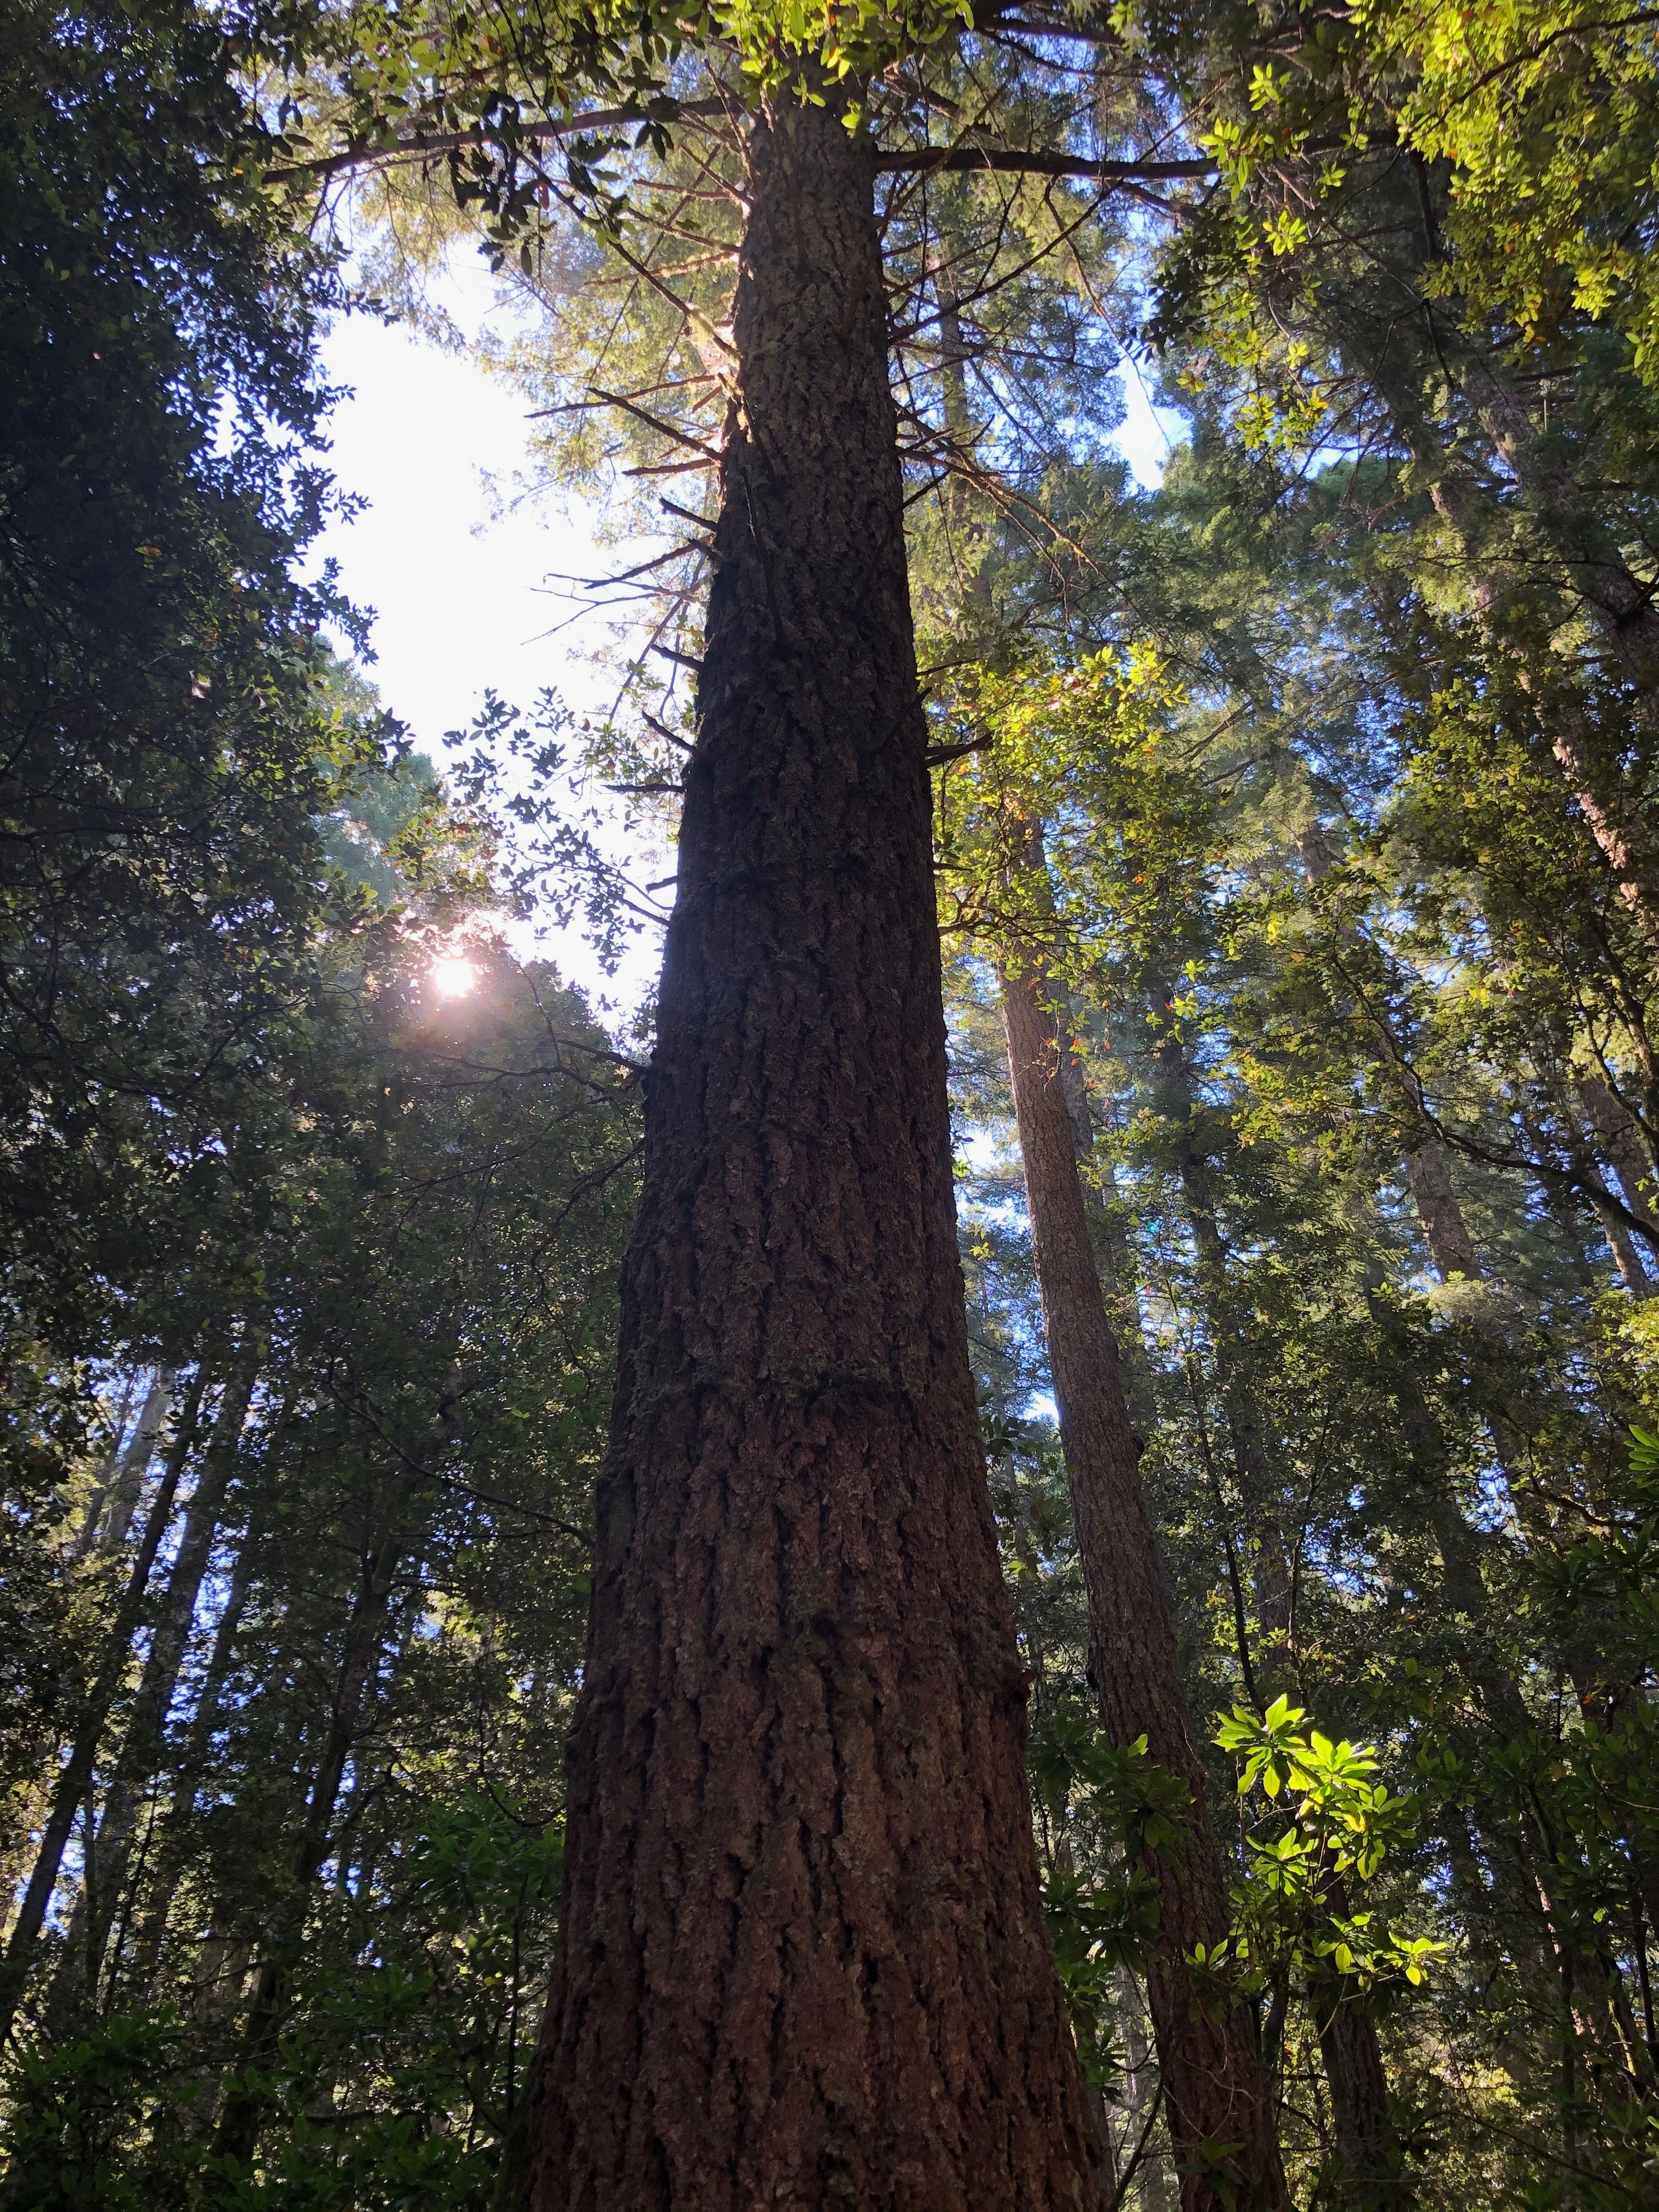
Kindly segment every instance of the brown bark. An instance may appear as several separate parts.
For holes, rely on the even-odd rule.
[[[1653,1205],[1656,1181],[1653,1164],[1643,1131],[1630,1110],[1602,1077],[1592,1074],[1579,1079],[1577,1088],[1603,1155],[1616,1172],[1625,1203],[1643,1230],[1652,1251],[1659,1253],[1659,1213]]]
[[[1177,1647],[1143,1492],[1118,1358],[1097,1273],[1045,981],[1026,968],[1006,970],[1002,978],[1009,1060],[1063,1455],[1088,1606],[1091,1662],[1109,1734],[1121,1745],[1146,1735],[1149,1758],[1183,1782],[1192,1795],[1181,1852],[1148,1853],[1146,1863],[1160,1890],[1158,1931],[1147,1981],[1170,2132],[1182,2179],[1182,2212],[1206,2212],[1231,2202],[1266,2208],[1287,2202],[1268,2091],[1244,2007],[1236,2003],[1215,2017],[1200,2003],[1187,1954],[1224,1938],[1231,1923],[1225,1882],[1205,1808],[1203,1771],[1182,1682]],[[1238,2144],[1235,2198],[1204,2172],[1206,2144]]]
[[[1398,2139],[1389,2108],[1387,2079],[1375,2026],[1359,2004],[1342,1990],[1340,1977],[1318,1979],[1310,1993],[1331,2100],[1338,2156],[1344,2177],[1340,2201],[1346,2212],[1380,2212],[1416,2202],[1415,2193],[1402,2171]]]
[[[528,2201],[540,2212],[746,2212],[754,2206],[924,2212],[1094,2205],[1099,2153],[1044,1929],[1022,1753],[1025,1689],[998,1566],[972,1390],[955,1233],[923,714],[917,695],[871,155],[827,106],[785,105],[753,120],[734,330],[738,369],[722,473],[715,568],[647,1109],[644,1196],[627,1264],[611,1449],[596,1501],[596,1563],[583,1692],[570,1742],[565,1913],[537,2082]]]
[[[1443,1282],[1461,1274],[1473,1283],[1484,1280],[1485,1273],[1450,1181],[1449,1164],[1439,1140],[1431,1138],[1410,1155],[1404,1163],[1406,1180],[1418,1212],[1431,1264]]]

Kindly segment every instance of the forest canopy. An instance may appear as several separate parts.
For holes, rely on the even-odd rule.
[[[18,0],[0,24],[0,2205],[24,2212],[723,2212],[1631,2209],[1659,2203],[1659,77],[1652,21],[1568,0],[710,2],[710,5]],[[444,272],[482,254],[508,318],[487,363],[523,405],[533,495],[604,514],[611,713],[495,696],[428,758],[374,690],[373,630],[317,544],[358,489],[331,471],[325,338],[353,315],[445,337]],[[626,1028],[557,969],[536,931],[579,922],[599,974],[644,946],[662,983]],[[1121,430],[1138,387],[1169,450],[1134,474]]]

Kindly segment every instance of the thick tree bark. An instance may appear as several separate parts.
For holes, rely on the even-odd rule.
[[[1160,1888],[1159,1926],[1147,1981],[1170,2133],[1182,2176],[1182,2212],[1207,2212],[1230,2203],[1263,2209],[1287,2203],[1270,2100],[1244,2007],[1234,2004],[1217,2018],[1200,2003],[1186,1958],[1196,1944],[1218,1942],[1231,1924],[1225,1882],[1205,1808],[1203,1771],[1182,1686],[1177,1647],[1138,1470],[1135,1446],[1093,1253],[1045,979],[1024,968],[1006,970],[1002,981],[1010,1066],[1062,1449],[1087,1601],[1092,1665],[1109,1735],[1121,1745],[1146,1735],[1150,1759],[1185,1783],[1192,1796],[1181,1853],[1147,1854],[1147,1868]],[[1236,2174],[1206,2175],[1206,2145],[1238,2144]]]
[[[569,1752],[567,1883],[562,1942],[538,2069],[528,2200],[543,2212],[735,2212],[757,2206],[922,2212],[1095,2205],[1099,2152],[1044,1929],[1022,1753],[1025,1689],[1000,1575],[975,1412],[955,1232],[923,716],[917,695],[871,158],[827,106],[784,104],[753,121],[735,325],[737,362],[709,615],[647,1112],[645,1190],[626,1271],[612,1445],[597,1499],[597,1553],[584,1684]]]
[[[1375,2026],[1360,2004],[1342,1991],[1340,1976],[1318,1977],[1310,1992],[1332,2106],[1338,2154],[1344,2176],[1340,2203],[1347,2212],[1389,2212],[1415,2202],[1415,2193],[1402,2172],[1399,2142],[1389,2106],[1387,2079]]]

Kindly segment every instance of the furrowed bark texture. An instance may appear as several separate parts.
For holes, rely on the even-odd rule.
[[[570,1749],[565,1919],[538,2075],[528,2198],[538,2212],[752,2212],[757,2206],[918,2212],[1098,2205],[1097,2146],[1043,1927],[1023,1760],[1025,1690],[998,1567],[971,1386],[955,1232],[923,720],[917,696],[872,166],[831,104],[757,117],[749,149],[750,209],[734,314],[739,381],[726,452],[707,640],[647,1103],[645,1190],[627,1270],[611,1450],[597,1500],[596,1564],[584,1686]]]
[[[1175,1636],[1140,1482],[1115,1344],[1102,1297],[1060,1066],[1055,1024],[1042,980],[1024,969],[1004,973],[1003,993],[1010,1066],[1055,1400],[1088,1607],[1092,1662],[1109,1733],[1121,1745],[1146,1734],[1149,1758],[1186,1783],[1192,1796],[1182,1854],[1147,1855],[1160,1894],[1159,1929],[1146,1979],[1172,2142],[1182,2176],[1182,2212],[1267,2212],[1288,2202],[1267,2089],[1243,2006],[1214,2017],[1200,2006],[1184,1954],[1226,1936],[1230,1914],[1221,1866],[1205,1809],[1202,1764],[1192,1735]]]

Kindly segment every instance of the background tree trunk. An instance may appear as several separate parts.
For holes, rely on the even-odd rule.
[[[1217,2019],[1201,2003],[1185,1957],[1197,1943],[1218,1943],[1231,1924],[1225,1883],[1205,1808],[1203,1772],[1182,1686],[1179,1655],[1139,1480],[1134,1442],[1091,1245],[1047,981],[1026,965],[1002,975],[1010,1066],[1063,1454],[1087,1599],[1092,1662],[1109,1732],[1120,1745],[1146,1735],[1150,1759],[1186,1784],[1192,1796],[1182,1853],[1147,1854],[1146,1864],[1160,1887],[1159,1925],[1147,1982],[1170,2131],[1182,2180],[1182,2212],[1211,2212],[1231,2203],[1264,2208],[1287,2203],[1270,2099],[1244,2007],[1235,2004]],[[1208,2146],[1240,2145],[1235,2172],[1206,2176]]]
[[[0,1966],[0,2042],[9,2034],[33,1962],[33,1953],[58,1877],[65,1849],[91,1783],[103,1734],[131,1660],[132,1641],[143,1616],[151,1572],[173,1515],[179,1480],[192,1443],[204,1379],[198,1370],[188,1393],[119,1605],[106,1641],[105,1656],[88,1692],[67,1759],[58,1777],[47,1819],[29,1881]]]
[[[68,1931],[60,1974],[64,1979],[61,1998],[54,1992],[53,2009],[71,2010],[76,1991],[94,2004],[144,1790],[160,1769],[165,1755],[165,1726],[186,1650],[202,1583],[232,1474],[256,1377],[254,1355],[244,1357],[224,1389],[183,1524],[121,1748],[94,1839],[88,1850],[86,1880]]]
[[[1023,1758],[1024,1686],[998,1565],[973,1395],[955,1228],[923,718],[917,693],[871,159],[830,101],[822,108],[787,101],[753,123],[735,326],[738,359],[699,706],[647,1102],[644,1198],[626,1270],[612,1446],[597,1501],[597,1552],[585,1682],[570,1749],[565,1921],[538,2073],[529,2195],[537,2212],[745,2212],[757,2204],[919,2212],[1094,2205],[1099,2151],[1044,1929]]]

